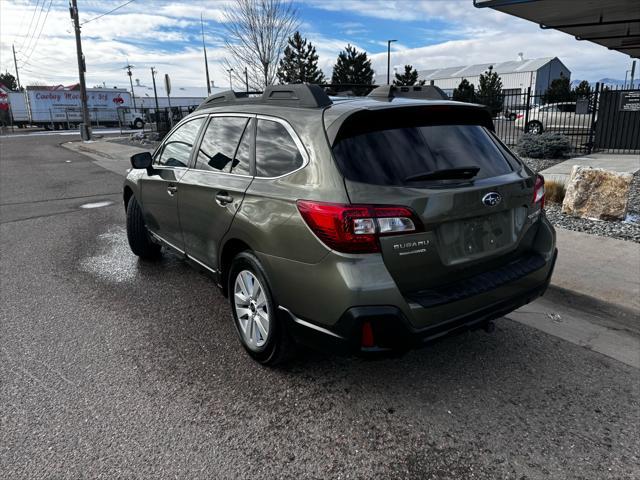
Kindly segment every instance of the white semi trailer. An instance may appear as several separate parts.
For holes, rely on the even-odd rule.
[[[36,87],[27,87],[26,92],[9,92],[9,100],[13,123],[19,126],[30,125],[42,127],[46,129],[63,129],[73,127],[82,122],[82,114],[79,90],[55,89]],[[133,128],[142,128],[145,122],[143,114],[130,108],[131,102],[131,97],[129,92],[123,89],[89,88],[87,92],[89,115],[92,124],[99,126],[114,126],[123,125]]]

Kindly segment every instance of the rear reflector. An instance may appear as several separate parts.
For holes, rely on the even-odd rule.
[[[374,253],[380,251],[378,237],[421,231],[422,224],[411,209],[399,206],[388,206],[337,204],[298,200],[297,205],[298,209],[306,223],[322,242],[332,249],[345,253]]]
[[[369,321],[362,323],[362,326],[361,347],[368,348],[374,347],[375,345],[372,327]]]

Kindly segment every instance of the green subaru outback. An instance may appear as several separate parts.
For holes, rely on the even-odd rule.
[[[364,98],[330,98],[320,87],[309,85],[270,86],[260,97],[246,97],[230,91],[210,97],[194,112],[177,124],[153,153],[135,154],[124,187],[128,239],[133,252],[144,259],[157,258],[166,247],[210,273],[229,300],[235,326],[244,349],[257,361],[271,365],[288,356],[297,343],[344,352],[401,351],[460,330],[493,327],[492,321],[543,294],[549,283],[556,257],[555,234],[544,213],[544,182],[497,139],[489,112],[482,106],[448,101],[436,87],[380,87]]]

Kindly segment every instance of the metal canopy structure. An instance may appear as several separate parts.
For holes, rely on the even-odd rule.
[[[611,50],[615,50],[635,58],[640,58],[640,0],[583,0],[579,1],[569,0],[474,0],[474,5],[478,8],[489,8],[537,23],[543,29],[554,29],[574,36],[577,40],[594,42]]]

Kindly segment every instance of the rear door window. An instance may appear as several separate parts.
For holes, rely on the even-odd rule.
[[[258,119],[256,138],[256,172],[258,177],[277,177],[291,172],[299,168],[303,165],[303,158],[294,140],[285,127],[280,123],[268,120]]]
[[[212,117],[204,133],[197,156],[195,168],[201,170],[231,173],[233,166],[233,161],[236,150],[249,119],[244,117]]]
[[[474,179],[479,179],[497,176],[511,172],[513,168],[487,129],[478,125],[428,125],[402,128],[380,130],[340,139],[333,147],[334,156],[341,171],[347,179],[364,183],[382,185],[406,185],[417,186],[416,182],[406,180],[409,178],[441,170],[480,167]],[[442,183],[444,180],[432,181],[427,183]]]

